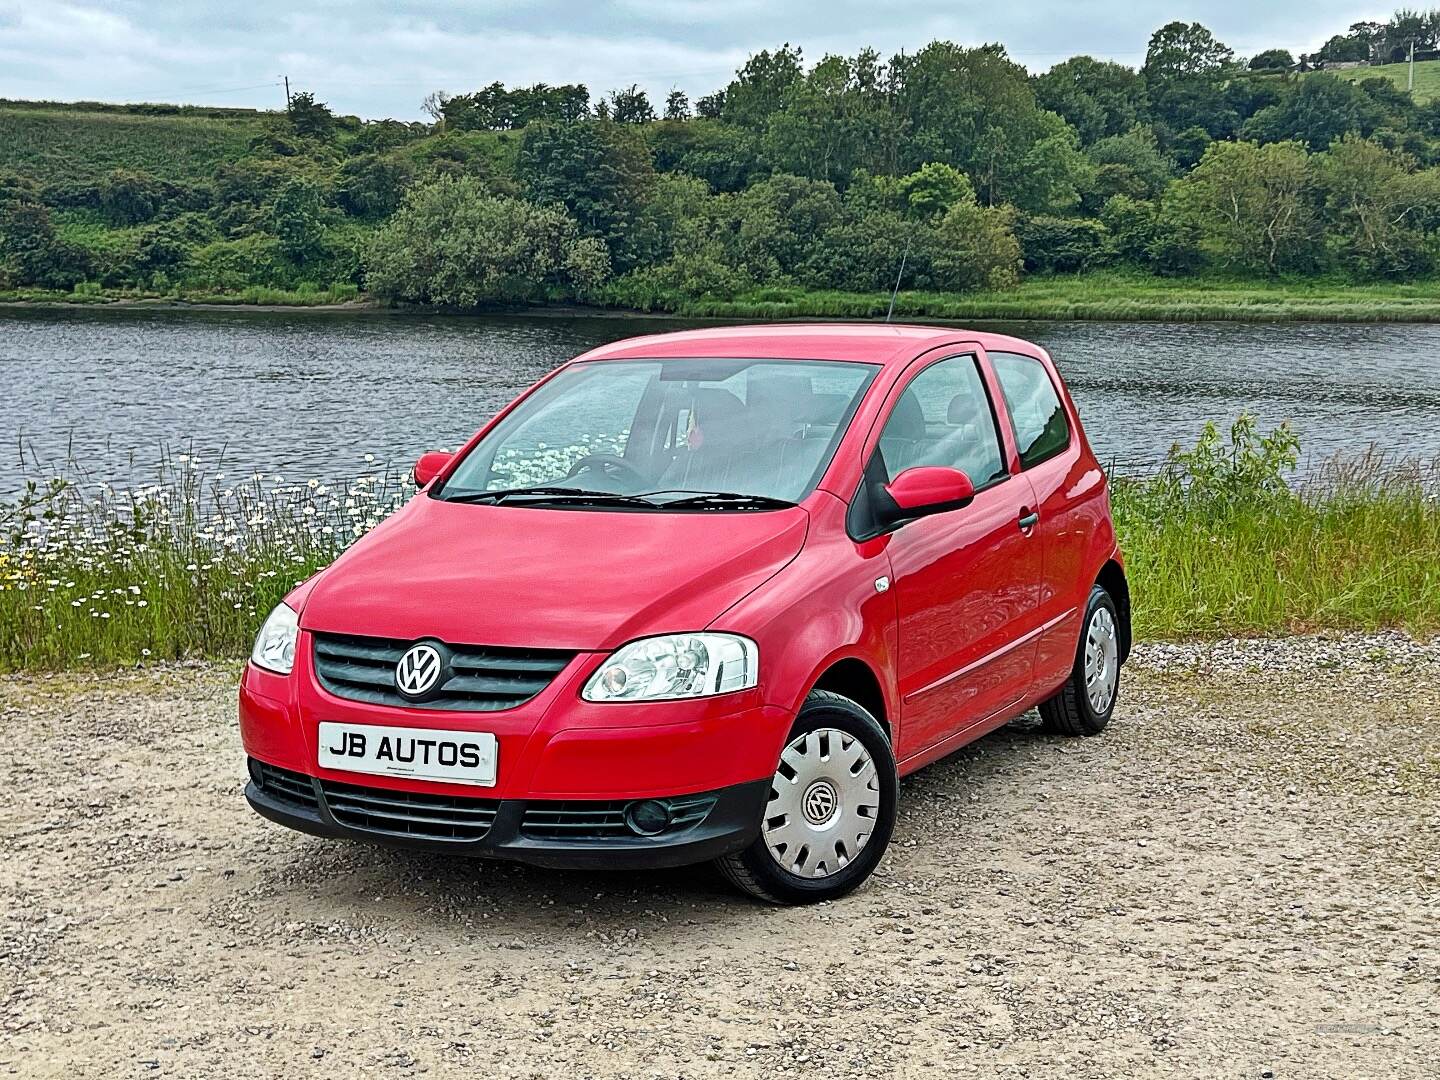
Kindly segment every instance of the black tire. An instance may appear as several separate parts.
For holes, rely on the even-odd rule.
[[[734,886],[756,898],[775,904],[804,904],[836,899],[854,890],[867,879],[884,854],[894,830],[898,792],[898,778],[891,741],[874,717],[857,703],[836,693],[815,689],[806,698],[786,740],[787,747],[800,736],[824,729],[837,729],[861,741],[875,768],[879,800],[873,828],[854,859],[825,878],[802,877],[784,868],[773,855],[762,832],[747,849],[715,860],[716,869]]]
[[[1119,693],[1120,660],[1116,654],[1115,686],[1107,705],[1101,712],[1094,707],[1086,691],[1086,655],[1087,637],[1098,610],[1106,610],[1118,635],[1119,618],[1114,601],[1106,589],[1098,584],[1092,588],[1083,617],[1076,657],[1069,678],[1055,695],[1038,706],[1045,728],[1052,733],[1070,736],[1093,736],[1103,731],[1112,716]]]

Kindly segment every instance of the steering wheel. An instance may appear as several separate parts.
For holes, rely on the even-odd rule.
[[[570,468],[566,475],[567,480],[586,470],[592,470],[608,477],[623,480],[629,480],[642,486],[646,479],[640,471],[624,458],[616,454],[606,453],[590,453],[579,458]]]

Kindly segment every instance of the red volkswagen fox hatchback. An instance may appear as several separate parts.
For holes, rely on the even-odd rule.
[[[421,493],[322,572],[293,591],[265,622],[241,682],[239,712],[250,777],[246,798],[265,817],[305,832],[565,867],[653,867],[712,860],[741,889],[775,902],[836,898],[862,883],[883,856],[895,822],[898,779],[1036,706],[1055,732],[1095,735],[1109,721],[1130,639],[1128,590],[1110,516],[1105,479],[1050,358],[1038,347],[1009,337],[938,328],[866,325],[789,325],[685,332],[620,341],[566,363],[506,408],[455,455],[425,454],[415,469]]]

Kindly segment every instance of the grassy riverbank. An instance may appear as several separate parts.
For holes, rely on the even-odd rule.
[[[964,322],[993,319],[1038,319],[1108,321],[1203,321],[1440,322],[1440,280],[1406,284],[1356,284],[1336,279],[1307,279],[1264,281],[1223,278],[1166,279],[1128,271],[1097,271],[1092,273],[1029,278],[1013,290],[966,293],[899,292],[893,318]],[[650,312],[684,317],[771,320],[818,318],[884,318],[889,306],[890,294],[830,292],[770,287],[724,299],[660,297]],[[148,292],[132,290],[81,289],[74,292],[31,289],[0,291],[0,304],[34,305],[160,303],[277,307],[363,306],[371,302],[352,285],[292,290],[253,287],[237,292],[197,291]],[[530,306],[490,310],[540,313],[550,308]],[[402,309],[422,313],[435,310],[419,306]],[[605,307],[596,311],[628,311],[632,309]]]
[[[161,293],[138,290],[111,290],[81,288],[71,292],[37,289],[0,290],[0,305],[21,306],[158,304],[263,307],[315,307],[354,304],[361,300],[359,290],[355,285],[340,284],[324,288],[286,289],[256,286],[233,292],[206,290]]]
[[[1359,284],[1327,279],[1261,281],[1220,278],[1165,278],[1125,271],[1098,271],[1085,274],[1027,278],[1016,289],[962,294],[900,292],[895,301],[894,317],[966,321],[984,319],[1058,319],[1128,321],[1250,321],[1419,322],[1440,321],[1440,280],[1409,284]],[[682,315],[769,319],[812,317],[884,317],[890,302],[889,293],[859,294],[769,288],[728,300],[676,301],[666,307]]]
[[[196,461],[166,461],[157,482],[124,491],[92,483],[39,488],[0,509],[0,670],[127,664],[180,657],[242,657],[266,611],[297,582],[321,567],[410,496],[411,487],[394,474],[371,474],[338,488],[268,476],[207,476]],[[1326,468],[1296,486],[1282,479],[1295,460],[1295,441],[1284,428],[1263,438],[1243,419],[1226,438],[1211,430],[1155,477],[1114,480],[1113,503],[1131,574],[1137,632],[1143,639],[1398,626],[1421,634],[1440,630],[1440,470],[1434,465],[1398,465],[1373,458]]]

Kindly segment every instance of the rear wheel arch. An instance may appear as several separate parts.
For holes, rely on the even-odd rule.
[[[1132,642],[1132,623],[1130,591],[1123,567],[1117,560],[1111,559],[1102,567],[1095,583],[1105,589],[1110,595],[1115,605],[1119,623],[1120,641],[1120,659],[1122,663],[1128,656]]]
[[[866,661],[852,656],[833,661],[821,673],[811,688],[837,694],[854,702],[871,714],[893,744],[894,737],[883,687],[876,672]]]

